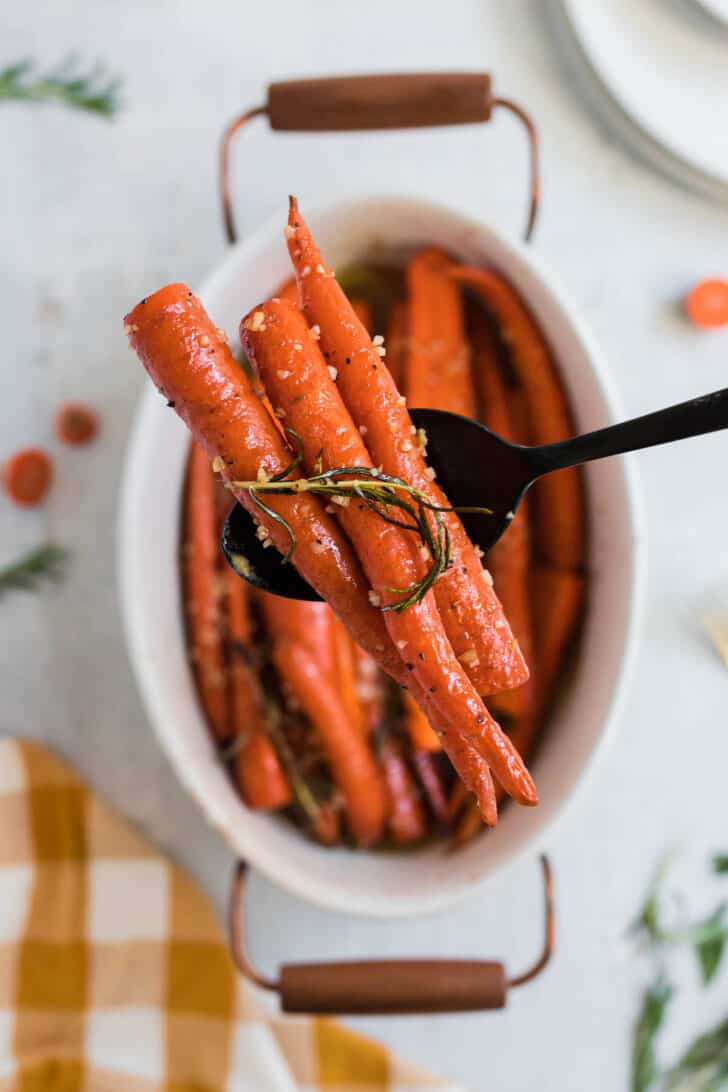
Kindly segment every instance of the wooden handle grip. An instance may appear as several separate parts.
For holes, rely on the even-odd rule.
[[[339,77],[286,81],[271,84],[268,90],[267,112],[273,130],[314,131],[377,130],[465,124],[489,120],[492,106],[490,76],[482,73],[425,73]]]
[[[283,1011],[291,1013],[362,1014],[415,1014],[470,1011],[503,1008],[506,1002],[507,982],[502,963],[479,961],[399,960],[317,964],[299,963],[282,966],[278,986]]]

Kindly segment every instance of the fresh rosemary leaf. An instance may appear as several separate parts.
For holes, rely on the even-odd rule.
[[[728,1018],[712,1030],[698,1037],[668,1074],[665,1092],[717,1092],[728,1087]]]
[[[36,589],[43,580],[56,580],[62,575],[68,555],[66,550],[52,543],[47,543],[33,550],[5,568],[0,570],[0,596],[11,590],[31,591]]]
[[[713,871],[718,874],[728,873],[728,854],[717,854],[713,856],[712,863]]]
[[[701,970],[703,984],[708,985],[713,979],[720,965],[728,936],[724,922],[726,906],[722,904],[709,916],[703,924],[706,935],[695,943],[695,950]]]
[[[643,933],[653,942],[661,942],[665,939],[660,917],[660,902],[665,880],[674,860],[674,851],[665,854],[660,862],[648,889],[647,896],[643,905],[631,929],[632,933]]]
[[[660,1073],[656,1053],[656,1040],[665,1018],[666,1011],[673,995],[672,988],[661,975],[645,992],[640,1013],[635,1026],[633,1042],[631,1084],[631,1092],[648,1092]]]
[[[0,70],[0,100],[10,100],[30,102],[55,102],[110,118],[117,112],[120,106],[119,93],[122,81],[107,74],[102,66],[98,65],[84,73],[79,72],[75,60],[71,58],[60,66],[44,74],[39,74],[31,61],[24,60]]]

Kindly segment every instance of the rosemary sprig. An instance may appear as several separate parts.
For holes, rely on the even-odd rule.
[[[47,543],[33,550],[0,571],[0,595],[12,590],[32,591],[36,589],[43,580],[57,580],[62,575],[68,555],[66,550],[52,543]]]
[[[0,70],[0,100],[12,100],[30,102],[55,102],[110,118],[118,111],[120,105],[119,92],[122,83],[119,78],[109,76],[101,65],[96,65],[85,74],[79,73],[74,58],[70,58],[59,66],[44,75],[39,75],[31,61],[24,60]]]
[[[666,1087],[667,1092],[691,1091],[698,1089],[702,1092],[717,1092],[728,1085],[728,1020],[723,1020],[717,1027],[699,1036],[686,1051],[676,1065],[668,1072]]]
[[[451,548],[449,532],[440,513],[451,511],[489,513],[489,509],[480,507],[455,509],[434,505],[423,491],[401,479],[384,473],[376,468],[356,466],[320,471],[320,459],[316,467],[317,473],[307,478],[290,479],[288,475],[302,461],[303,447],[299,436],[289,429],[289,433],[299,441],[299,450],[290,466],[268,481],[233,481],[233,488],[247,491],[254,503],[268,516],[284,528],[288,534],[290,546],[284,558],[285,563],[290,560],[296,547],[296,537],[289,523],[261,500],[261,494],[291,495],[307,492],[347,505],[352,499],[363,503],[388,523],[416,534],[431,559],[431,564],[423,578],[404,588],[388,587],[384,589],[400,598],[381,607],[382,611],[400,612],[422,600],[437,579],[451,565]]]
[[[665,1018],[667,1008],[673,996],[672,988],[661,975],[645,992],[634,1032],[631,1074],[631,1092],[647,1092],[661,1071],[656,1056],[656,1040]]]

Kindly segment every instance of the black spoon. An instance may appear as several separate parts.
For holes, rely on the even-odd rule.
[[[638,418],[557,443],[533,447],[510,443],[474,420],[439,410],[417,409],[410,411],[414,425],[427,431],[429,461],[437,472],[437,479],[454,507],[487,506],[492,514],[466,514],[461,517],[471,539],[487,552],[506,530],[528,488],[543,474],[603,458],[728,428],[728,388]],[[262,548],[252,517],[237,503],[227,517],[222,536],[222,548],[229,563],[240,575],[259,588],[289,598],[316,601],[321,597],[306,583],[292,564],[283,564],[281,556],[274,550]]]

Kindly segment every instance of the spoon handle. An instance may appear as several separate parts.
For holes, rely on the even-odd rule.
[[[675,441],[723,429],[728,427],[728,392],[727,388],[615,425],[559,442],[530,449],[529,462],[535,477],[556,469],[561,469],[598,459]]]

